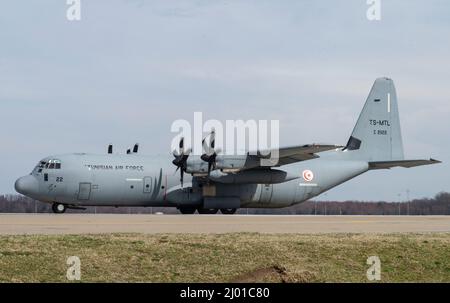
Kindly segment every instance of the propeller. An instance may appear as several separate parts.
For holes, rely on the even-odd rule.
[[[173,154],[175,158],[172,162],[177,168],[175,172],[179,171],[180,169],[180,177],[181,187],[183,187],[183,183],[184,173],[186,169],[186,163],[189,156],[191,150],[189,149],[185,150],[184,147],[184,137],[181,137],[179,144],[179,151],[175,150],[174,149]]]
[[[220,151],[220,149],[215,150],[215,130],[213,127],[209,136],[209,144],[206,144],[206,136],[202,141],[202,145],[205,152],[206,153],[202,154],[200,158],[204,161],[208,163],[208,176],[210,175],[211,169],[216,167],[216,159],[217,155]]]

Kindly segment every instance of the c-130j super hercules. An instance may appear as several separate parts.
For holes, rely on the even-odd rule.
[[[220,155],[214,148],[214,133],[210,135],[209,147],[202,156],[190,155],[181,138],[178,152],[174,152],[175,159],[168,156],[146,156],[137,154],[137,146],[126,154],[112,154],[112,146],[109,146],[108,154],[99,155],[80,153],[50,156],[42,159],[29,175],[19,178],[15,184],[16,191],[34,199],[53,204],[52,208],[55,213],[63,213],[68,208],[82,208],[86,206],[155,206],[176,207],[184,214],[193,214],[196,210],[201,214],[223,213],[232,215],[239,207],[264,208],[280,208],[303,202],[372,169],[388,169],[394,167],[413,167],[441,162],[436,160],[404,160],[396,93],[393,81],[387,78],[379,78],[375,82],[346,146],[314,144],[279,148],[279,162],[271,166],[260,166],[261,154],[235,156]],[[174,172],[174,164],[180,172],[181,180]]]

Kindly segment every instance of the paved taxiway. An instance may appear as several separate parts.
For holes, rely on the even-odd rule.
[[[64,214],[60,215],[48,214],[0,214],[0,235],[13,234],[77,234],[100,233],[205,233],[250,232],[275,233],[398,233],[413,232],[417,233],[428,232],[450,232],[450,216],[291,216],[269,215],[149,215],[101,214]]]

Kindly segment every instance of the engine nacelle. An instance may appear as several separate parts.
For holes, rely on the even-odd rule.
[[[235,173],[240,171],[245,168],[245,170],[261,167],[260,158],[254,156],[248,155],[219,155],[216,157],[214,171],[222,171],[226,173]],[[191,155],[186,162],[186,167],[185,172],[198,176],[204,176],[208,174],[208,162],[203,160],[198,156]],[[275,180],[282,179],[283,175],[279,175],[276,170],[270,170],[268,166],[267,169],[260,170],[269,174],[269,176]],[[259,183],[257,182],[238,182],[241,183]],[[269,182],[272,183],[278,183],[286,181],[286,180],[278,182]],[[236,183],[227,181],[223,183]],[[217,175],[216,177],[221,177],[221,175]],[[285,173],[281,171],[277,171],[283,173]],[[265,181],[268,178],[264,178]]]
[[[208,171],[208,163],[202,160],[201,160],[199,156],[191,156],[187,159],[186,164],[186,173],[195,174],[197,175],[202,174],[207,175]]]
[[[273,169],[259,169],[257,170],[242,171],[238,173],[225,173],[219,170],[215,170],[210,173],[210,180],[220,183],[233,184],[246,184],[250,183],[259,184],[272,184],[281,183],[295,179],[300,177],[289,174],[285,171]]]
[[[239,170],[245,167],[247,169],[248,169],[260,166],[260,162],[259,158],[254,157],[250,155],[218,155],[216,159],[216,169],[233,171],[234,170]]]
[[[226,171],[231,171],[235,172],[240,170],[245,167],[247,169],[260,166],[259,160],[258,160],[251,156],[243,155],[218,155],[215,162],[215,168],[213,169],[218,169]],[[200,158],[200,156],[192,156],[187,159],[186,164],[186,172],[196,175],[202,175],[208,173],[208,163]]]

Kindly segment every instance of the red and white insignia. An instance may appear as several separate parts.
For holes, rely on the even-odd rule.
[[[312,171],[310,170],[304,170],[302,174],[304,180],[308,182],[312,181],[314,177],[314,175]]]

